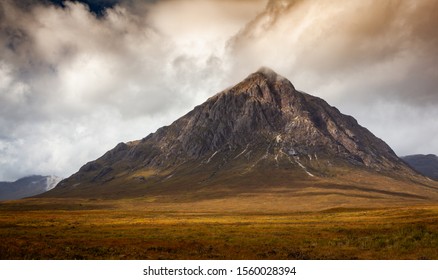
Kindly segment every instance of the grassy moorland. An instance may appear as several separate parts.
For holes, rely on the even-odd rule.
[[[222,212],[208,211],[206,207],[183,203],[163,204],[139,200],[124,200],[114,201],[75,199],[31,199],[18,202],[0,203],[0,259],[438,259],[438,205],[392,206],[388,208],[360,209],[333,208],[328,210],[303,212],[235,211]]]

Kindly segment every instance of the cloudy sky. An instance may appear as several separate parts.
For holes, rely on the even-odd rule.
[[[262,66],[267,66],[289,79],[298,89],[323,98],[342,112],[353,116],[364,126],[388,143],[398,155],[421,153],[438,153],[438,16],[438,0],[365,0],[361,1],[341,0],[322,1],[300,0],[279,1],[257,0],[155,0],[151,1],[131,0],[62,1],[54,0],[0,0],[0,180],[13,180],[29,174],[55,175],[66,177],[77,171],[83,164],[98,157],[118,143],[142,138],[162,126],[170,123],[212,95],[238,82]]]

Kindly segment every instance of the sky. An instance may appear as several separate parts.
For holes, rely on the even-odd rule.
[[[118,143],[141,139],[162,126],[169,124],[211,96],[237,83],[262,66],[267,66],[291,81],[297,89],[322,98],[345,114],[352,115],[362,125],[389,144],[399,156],[421,153],[438,155],[438,31],[438,0],[365,0],[361,1],[339,0],[323,1],[301,0],[153,0],[149,1],[131,0],[62,1],[56,0],[1,0],[0,5],[0,181],[10,181],[32,174],[68,176],[74,173],[84,164],[99,157]]]

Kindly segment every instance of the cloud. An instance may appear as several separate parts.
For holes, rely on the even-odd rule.
[[[140,139],[156,129],[171,122],[215,93],[239,81],[264,64],[290,79],[298,89],[322,97],[342,111],[356,117],[360,123],[385,140],[401,155],[412,153],[438,153],[437,128],[434,120],[438,117],[435,108],[438,102],[437,85],[438,18],[434,15],[438,1],[350,1],[344,0],[322,1],[299,0],[291,1],[172,0],[150,1],[124,0],[78,1],[32,0],[20,1],[4,0],[0,5],[0,180],[11,180],[34,173],[68,176],[86,162],[96,158],[119,142]]]
[[[328,2],[324,1],[300,1],[270,1],[265,11],[243,29],[230,43],[238,63],[253,61],[255,57],[262,57],[262,60],[280,65],[283,70],[294,76],[301,74],[305,75],[322,76],[328,82],[333,78],[368,71],[369,67],[381,68],[391,64],[402,63],[408,69],[400,69],[406,72],[417,67],[424,67],[422,72],[426,73],[436,61],[438,30],[432,27],[438,23],[433,14],[438,1],[353,1],[337,0]]]
[[[253,1],[240,1],[236,4],[231,1],[120,1],[114,6],[115,1],[98,15],[83,1],[72,2],[68,1],[55,5],[45,1],[27,1],[26,5],[7,0],[0,3],[0,46],[2,54],[0,62],[0,180],[12,180],[22,176],[35,173],[68,176],[86,162],[96,158],[120,142],[142,138],[159,127],[168,124],[220,89],[226,68],[224,57],[226,40],[238,31],[252,16],[251,12],[257,11]],[[175,6],[184,10],[183,14],[175,10]],[[230,7],[236,8],[229,14]]]
[[[269,65],[275,65],[276,69],[291,79],[297,88],[322,97],[345,112],[356,117],[362,125],[366,126],[390,144],[398,154],[438,152],[438,145],[435,140],[438,131],[432,120],[436,118],[435,107],[438,103],[438,72],[436,68],[438,61],[437,29],[438,19],[434,14],[438,6],[438,1],[347,1],[343,0],[325,1],[270,1],[265,10],[230,40],[229,46],[234,58],[235,66],[244,65],[242,72],[246,72],[256,67],[259,62]]]

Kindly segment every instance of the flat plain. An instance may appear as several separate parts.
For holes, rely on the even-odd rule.
[[[281,206],[275,211],[263,209],[259,212],[255,209],[229,206],[228,211],[218,211],[201,203],[159,203],[142,199],[107,200],[89,199],[27,199],[19,201],[0,203],[0,259],[225,259],[438,259],[438,205],[427,204],[366,208],[334,208],[311,211],[283,211]]]

